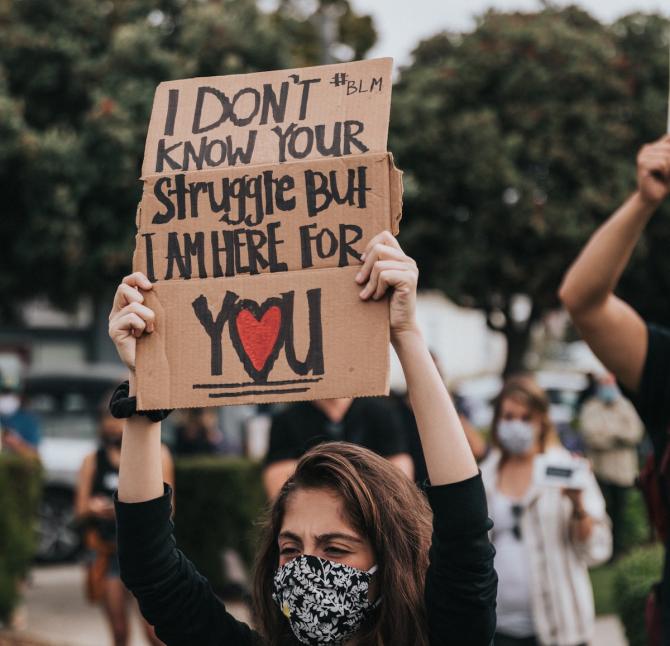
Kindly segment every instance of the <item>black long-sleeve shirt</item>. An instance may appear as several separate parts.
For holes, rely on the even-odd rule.
[[[215,595],[208,582],[176,546],[171,519],[170,492],[167,486],[163,497],[140,503],[122,503],[116,500],[116,514],[118,530],[118,546],[122,580],[137,598],[143,615],[156,629],[157,636],[169,646],[249,646],[263,643],[259,636],[245,624],[234,619]],[[487,534],[492,525],[488,517],[483,486],[479,475],[462,482],[427,488],[427,496],[434,513],[432,542],[425,588],[425,598],[431,646],[489,646],[494,633],[497,579],[493,566],[494,551]],[[388,646],[411,646],[406,643]]]

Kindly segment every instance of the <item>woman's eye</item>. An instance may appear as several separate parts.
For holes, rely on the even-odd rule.
[[[326,547],[326,552],[332,555],[337,556],[342,556],[349,553],[349,551],[347,550],[335,547],[328,547],[327,549]]]
[[[298,549],[294,547],[284,547],[280,549],[280,555],[283,556],[289,556],[294,555],[299,553]]]

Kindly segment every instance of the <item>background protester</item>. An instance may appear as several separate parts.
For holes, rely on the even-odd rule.
[[[544,391],[529,376],[515,376],[506,381],[496,403],[492,428],[493,449],[481,467],[490,512],[494,525],[491,536],[496,550],[496,569],[499,579],[497,603],[497,629],[494,646],[576,646],[589,643],[593,635],[595,619],[593,594],[587,567],[607,561],[611,553],[611,533],[603,499],[593,475],[589,474],[588,485],[582,490],[542,486],[533,479],[536,455],[544,454],[564,458],[571,456],[559,443],[549,416],[549,401]]]
[[[426,481],[427,471],[415,418],[410,403],[407,393],[391,395],[396,407],[398,419],[404,431],[409,454],[412,460],[415,481],[420,485]],[[451,395],[457,411],[467,439],[476,461],[480,462],[488,454],[488,446],[483,436],[471,423],[458,397]]]
[[[646,323],[634,309],[615,295],[614,291],[649,220],[670,192],[670,136],[665,136],[656,142],[642,147],[637,160],[637,190],[595,233],[566,275],[560,291],[560,296],[582,336],[605,366],[613,372],[635,405],[650,435],[654,448],[653,468],[644,474],[642,485],[655,525],[666,545],[666,556],[659,598],[653,594],[647,615],[649,634],[660,643],[670,642],[670,563],[668,559],[670,481],[668,469],[668,429],[670,425],[670,330]],[[656,627],[661,624],[663,636],[658,635]]]
[[[38,458],[38,447],[41,437],[40,427],[36,417],[24,409],[19,381],[13,381],[0,372],[0,430],[2,434],[1,441],[2,450],[17,454],[25,457]]]
[[[139,599],[141,610],[167,644],[216,644],[289,646],[298,640],[308,644],[408,644],[430,646],[447,643],[489,646],[495,625],[495,577],[485,498],[481,478],[456,413],[415,322],[417,268],[389,233],[373,237],[357,279],[363,301],[392,290],[390,301],[391,338],[404,371],[423,444],[431,483],[425,498],[412,482],[388,467],[388,462],[367,449],[343,442],[321,444],[305,454],[275,500],[264,529],[254,587],[258,634],[231,616],[190,561],[175,547],[170,520],[170,489],[164,484],[161,466],[160,424],[141,414],[130,414],[122,450],[117,512],[122,579]],[[151,331],[155,313],[143,304],[142,290],[152,289],[152,283],[142,274],[133,274],[118,288],[110,318],[110,335],[130,373],[130,395],[134,394],[135,338]]]
[[[84,541],[89,554],[86,576],[86,595],[91,603],[101,603],[112,635],[114,646],[126,646],[129,642],[129,613],[132,597],[121,581],[116,541],[116,528],[114,507],[112,498],[118,487],[120,457],[123,432],[123,420],[115,419],[104,409],[100,416],[100,447],[85,458],[79,475],[76,502],[76,513],[84,529]],[[166,481],[173,485],[174,475],[172,460],[166,447],[162,447],[161,457],[163,474]],[[150,643],[158,645],[164,643],[156,637],[152,627],[144,620],[145,635]]]
[[[600,377],[596,394],[584,403],[579,420],[579,426],[587,448],[587,453],[606,502],[608,515],[612,521],[613,535],[613,559],[620,555],[622,548],[622,526],[627,492],[634,484],[639,471],[637,446],[643,437],[644,428],[632,404],[621,393],[617,386],[613,375],[609,373]]]
[[[404,429],[391,400],[378,398],[340,398],[296,403],[279,412],[273,419],[268,452],[265,459],[263,478],[266,491],[271,499],[275,497],[288,477],[294,472],[297,462],[308,449],[319,443],[329,441],[346,441],[365,447],[388,459],[410,478],[414,478],[414,470]]]
[[[180,456],[210,454],[217,453],[224,437],[218,426],[217,409],[191,408],[180,411],[183,422],[176,427],[176,437],[174,449],[175,455]]]

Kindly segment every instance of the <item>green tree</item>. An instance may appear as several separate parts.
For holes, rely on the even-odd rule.
[[[8,217],[0,218],[0,235],[5,244],[0,259],[0,322],[16,320],[20,303],[38,296],[46,296],[57,306],[68,309],[87,296],[100,308],[108,307],[108,293],[129,268],[134,242],[134,216],[141,189],[139,173],[155,86],[166,79],[249,72],[318,63],[319,53],[301,48],[302,40],[314,42],[317,27],[307,16],[294,12],[289,22],[284,6],[270,13],[260,11],[253,0],[0,0],[0,188]],[[338,4],[339,41],[348,43],[357,56],[374,42],[374,33],[362,41],[360,24],[346,1]]]
[[[504,333],[508,342],[506,373],[521,368],[532,325],[558,305],[556,294],[563,273],[593,230],[634,187],[634,158],[638,145],[663,133],[667,84],[667,23],[658,16],[630,16],[611,26],[603,25],[581,9],[549,7],[533,14],[485,12],[471,33],[438,35],[418,45],[411,65],[403,70],[395,90],[390,144],[406,174],[405,219],[401,236],[422,269],[422,285],[439,288],[458,303],[484,309],[491,327]],[[645,281],[639,271],[631,273],[625,286]],[[529,300],[527,311],[519,313],[520,294]],[[670,315],[670,303],[665,298],[664,313]]]

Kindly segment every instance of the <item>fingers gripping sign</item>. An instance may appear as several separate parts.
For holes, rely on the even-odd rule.
[[[136,339],[144,334],[153,332],[155,325],[155,313],[143,304],[144,298],[142,290],[147,291],[152,289],[152,284],[144,274],[137,272],[125,277],[117,289],[109,317],[109,334],[124,364],[131,370],[135,370]]]
[[[404,253],[394,236],[389,231],[384,231],[371,239],[363,255],[364,264],[355,279],[363,288],[359,296],[364,300],[380,300],[391,288],[390,315],[390,326],[393,335],[416,329],[416,291],[418,279],[418,269],[415,261]]]

